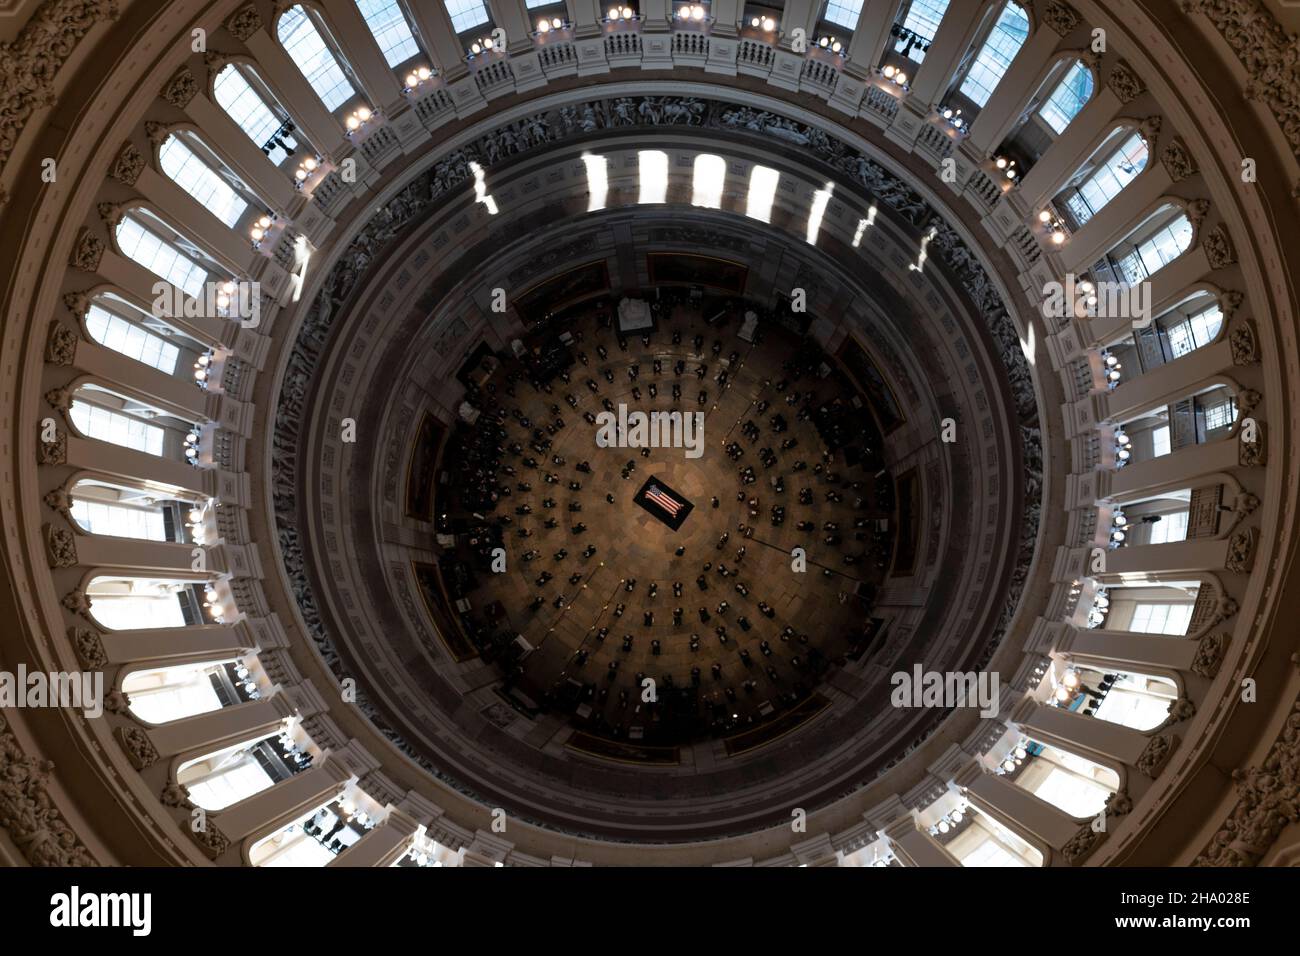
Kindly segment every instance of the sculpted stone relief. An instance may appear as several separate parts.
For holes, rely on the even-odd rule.
[[[368,269],[402,230],[419,219],[441,196],[472,181],[470,162],[488,166],[500,159],[597,130],[647,125],[679,124],[783,140],[795,144],[857,183],[870,197],[922,232],[935,230],[929,248],[963,288],[987,324],[1004,367],[1019,421],[1025,479],[1024,513],[1016,562],[997,626],[983,652],[981,666],[992,656],[1016,609],[1029,569],[1040,521],[1042,473],[1041,438],[1034,387],[1015,324],[983,266],[952,227],[914,189],[873,160],[820,129],[777,114],[712,99],[674,96],[616,98],[563,107],[509,123],[446,155],[397,194],[361,230],[338,257],[304,319],[290,355],[281,391],[273,438],[272,484],[278,539],[285,571],[313,642],[336,678],[347,677],[334,638],[324,626],[314,595],[298,530],[299,475],[296,455],[306,397],[333,324]],[[357,705],[392,742],[434,776],[472,796],[460,781],[447,776],[405,741],[358,688]],[[938,726],[937,722],[906,748],[909,754]]]

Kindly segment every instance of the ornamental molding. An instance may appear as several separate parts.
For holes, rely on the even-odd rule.
[[[1178,137],[1173,137],[1160,153],[1161,161],[1173,182],[1179,182],[1198,172],[1198,167],[1194,158],[1187,149],[1185,143]]]
[[[1155,734],[1149,738],[1147,745],[1137,759],[1135,765],[1138,770],[1145,775],[1153,778],[1157,776],[1172,754],[1177,742],[1177,737],[1167,734]]]
[[[255,6],[251,3],[234,12],[225,22],[226,29],[240,42],[246,42],[252,34],[263,28],[263,22]]]
[[[163,87],[160,94],[165,101],[179,109],[184,109],[199,91],[198,84],[190,70],[186,67],[181,67]]]
[[[110,177],[125,185],[130,186],[135,185],[145,165],[145,157],[137,147],[131,142],[125,142],[109,170]]]
[[[37,460],[39,465],[63,465],[66,461],[66,434],[56,431],[54,441],[44,441],[38,432],[37,445]]]
[[[1075,29],[1081,21],[1079,14],[1071,6],[1058,0],[1054,0],[1047,4],[1043,16],[1044,22],[1060,36],[1065,37]]]
[[[1203,636],[1199,639],[1194,658],[1191,667],[1192,671],[1202,677],[1212,678],[1217,675],[1228,639],[1228,635],[1223,633],[1211,633]]]
[[[35,111],[54,105],[56,76],[82,39],[98,22],[116,19],[119,10],[115,0],[44,0],[13,42],[0,44],[0,174],[8,163],[18,140]]]
[[[80,231],[69,260],[70,266],[84,272],[92,273],[97,271],[101,259],[106,247],[104,240],[94,234],[84,226]]]
[[[2,714],[0,714],[0,827],[4,828],[32,866],[50,867],[93,866],[99,865],[56,807],[48,786],[54,763],[24,753]]]
[[[1225,561],[1225,568],[1230,571],[1242,573],[1248,573],[1252,569],[1259,529],[1253,528],[1237,530],[1229,539],[1227,555]]]
[[[1121,60],[1116,63],[1107,79],[1107,85],[1119,100],[1121,104],[1127,104],[1145,91],[1145,86],[1140,78],[1125,61]]]
[[[125,752],[133,767],[137,770],[142,770],[157,762],[161,756],[144,729],[139,727],[124,727],[116,728],[114,735]]]
[[[49,565],[53,569],[64,569],[76,566],[78,562],[75,537],[69,529],[59,528],[47,523],[42,527],[42,533]]]
[[[1206,236],[1203,243],[1209,263],[1212,269],[1219,270],[1231,265],[1237,261],[1234,246],[1224,226],[1220,224],[1214,227]]]
[[[550,108],[491,130],[443,155],[384,203],[335,258],[296,333],[284,367],[272,437],[271,490],[282,569],[310,639],[326,667],[340,680],[348,676],[336,637],[322,619],[299,530],[297,451],[312,381],[324,357],[335,320],[345,311],[366,272],[401,234],[435,208],[442,196],[472,180],[471,161],[486,169],[502,160],[601,130],[646,126],[691,126],[766,140],[775,138],[803,149],[810,159],[831,167],[906,224],[932,236],[928,250],[942,263],[973,305],[973,316],[983,318],[1000,357],[1019,420],[1025,478],[1025,503],[1015,567],[979,667],[991,658],[1012,620],[1029,573],[1040,521],[1043,460],[1037,403],[1032,376],[1013,320],[984,267],[955,230],[914,188],[870,157],[821,129],[773,112],[712,97],[665,95],[609,98]],[[465,783],[421,754],[394,730],[374,701],[358,688],[356,704],[377,731],[431,775],[457,791],[478,799]],[[939,726],[936,720],[903,753],[905,757]]]
[[[1239,454],[1239,465],[1253,467],[1264,466],[1267,462],[1266,423],[1257,421],[1255,427],[1256,434],[1254,441],[1239,440],[1238,444]]]
[[[1185,14],[1203,14],[1232,50],[1249,76],[1243,92],[1246,97],[1267,106],[1296,155],[1300,157],[1300,37],[1287,33],[1274,15],[1261,0],[1179,0],[1179,7]]]
[[[1238,803],[1204,851],[1192,862],[1194,866],[1244,867],[1257,865],[1285,827],[1300,821],[1300,700],[1293,704],[1282,733],[1261,764],[1234,770],[1232,776],[1238,796]]]
[[[1253,321],[1246,319],[1234,325],[1229,334],[1229,340],[1233,364],[1239,366],[1252,364],[1260,360],[1257,334]]]
[[[69,627],[67,633],[69,639],[80,662],[84,668],[91,670],[101,670],[109,664],[109,660],[101,638],[97,632],[83,627]]]
[[[77,346],[79,338],[77,331],[59,320],[51,321],[47,337],[45,351],[45,362],[58,366],[66,367],[74,364]]]

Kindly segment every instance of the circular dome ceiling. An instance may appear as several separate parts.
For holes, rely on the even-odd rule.
[[[1037,408],[1021,340],[985,267],[931,200],[833,127],[714,97],[666,94],[560,101],[463,136],[447,158],[431,157],[350,242],[322,283],[288,362],[273,448],[278,527],[292,590],[337,679],[357,681],[357,702],[409,756],[480,800],[540,825],[624,839],[698,839],[786,818],[794,805],[813,809],[872,780],[931,733],[948,713],[891,707],[889,672],[867,666],[877,651],[939,671],[976,671],[987,663],[1014,610],[1036,537],[1041,472]],[[626,421],[677,412],[676,448],[652,448]],[[916,622],[887,628],[876,603],[912,605]],[[784,185],[767,199],[755,186],[769,173]],[[329,480],[301,463],[321,455]]]

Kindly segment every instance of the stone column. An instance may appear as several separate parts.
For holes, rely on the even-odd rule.
[[[118,664],[132,664],[146,662],[159,667],[230,659],[244,656],[257,648],[244,628],[228,625],[197,625],[199,626],[107,632],[99,638],[107,663]]]
[[[1095,629],[1084,629],[1069,626],[1057,647],[1058,652],[1102,668],[1122,670],[1127,669],[1158,673],[1168,670],[1183,672],[1190,671],[1197,652],[1197,642],[1170,636]]]
[[[256,741],[273,733],[294,714],[288,698],[278,694],[268,699],[253,701],[170,722],[146,731],[160,759],[184,754],[199,756],[242,743]]]
[[[1114,127],[1122,105],[1112,90],[1103,83],[1100,88],[1069,125],[1053,142],[1021,181],[1017,192],[1027,207],[1034,211],[1042,209],[1095,151]]]

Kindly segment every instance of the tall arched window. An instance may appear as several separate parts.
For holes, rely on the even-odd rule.
[[[757,165],[752,169],[746,201],[746,215],[760,220],[766,223],[771,221],[771,214],[780,178],[778,171],[768,167]]]
[[[106,347],[168,374],[174,374],[180,353],[179,347],[97,303],[93,303],[86,313],[86,326],[92,338]]]
[[[1104,153],[1105,159],[1096,164],[1095,169],[1065,196],[1065,205],[1078,227],[1086,223],[1144,170],[1148,161],[1148,149],[1145,139],[1134,131],[1112,150],[1105,143],[1094,156]],[[1084,168],[1093,167],[1093,159]]]
[[[1177,687],[1173,680],[1163,677],[1115,670],[1104,670],[1100,667],[1079,663],[1064,669],[1053,696],[1056,706],[1097,719],[1143,731],[1154,729],[1166,720],[1170,704],[1179,697]]]
[[[179,460],[183,460],[187,438],[195,428],[194,423],[180,418],[162,408],[123,392],[115,391],[93,382],[86,382],[76,387],[69,409],[69,416],[73,426],[87,438],[103,441],[149,454]]]
[[[1083,757],[1046,744],[1031,742],[1027,750],[1028,758],[1015,779],[1015,783],[1069,815],[1078,818],[1094,817],[1103,810],[1110,794],[1118,790],[1120,783],[1118,774],[1110,768]]]
[[[354,97],[356,92],[335,55],[330,49],[313,19],[301,5],[295,5],[283,14],[277,23],[277,34],[279,41],[329,111],[334,111]]]
[[[148,227],[142,219],[132,212],[124,216],[115,228],[117,245],[124,255],[194,298],[201,296],[209,276],[209,270],[156,232],[157,224],[151,222]]]
[[[851,30],[856,29],[863,5],[863,0],[828,0],[824,16],[825,20]]]
[[[1109,254],[1116,272],[1124,281],[1134,285],[1148,278],[1185,252],[1190,247],[1195,231],[1185,213],[1170,217],[1174,207],[1165,207]]]
[[[960,92],[978,106],[984,106],[1009,68],[1012,61],[1027,38],[1029,30],[1029,21],[1025,10],[1012,0],[1008,0],[997,19],[991,32],[976,56],[960,87]]]
[[[72,402],[69,413],[75,427],[88,438],[99,440],[156,456],[163,456],[165,448],[166,429],[134,414],[79,397]],[[90,397],[110,400],[114,397],[105,392],[103,396],[86,390]]]
[[[389,66],[395,69],[421,53],[402,8],[396,0],[356,0],[357,6]]]
[[[924,60],[926,50],[935,37],[951,0],[911,0],[900,13],[895,22],[898,29],[893,47],[894,51],[918,64]]]
[[[1110,584],[1099,590],[1088,618],[1088,627],[1115,631],[1182,636],[1187,634],[1202,585],[1197,581],[1163,581],[1150,583],[1132,582],[1121,585]]]
[[[708,208],[721,208],[726,172],[726,162],[722,157],[711,154],[699,154],[694,161],[693,180],[692,205]]]
[[[70,491],[72,519],[89,534],[157,541],[179,542],[183,540],[184,517],[193,504],[163,494],[99,479],[80,479]]]
[[[357,806],[349,796],[341,795],[255,843],[249,850],[249,859],[253,866],[280,867],[317,867],[326,865],[344,850],[354,845],[376,824],[376,820]]]
[[[228,64],[217,76],[214,82],[214,96],[217,103],[241,128],[259,148],[264,148],[285,121],[276,115],[261,95],[248,81],[236,64]]]
[[[127,574],[103,574],[89,581],[85,592],[90,604],[90,614],[103,627],[115,630],[174,628],[203,624],[201,612],[206,582],[182,579],[151,577]]]
[[[123,681],[122,691],[129,697],[131,714],[142,720],[155,724],[161,724],[206,713],[254,699],[244,688],[250,671],[236,660],[174,665],[130,673]]]
[[[638,152],[638,179],[639,185],[638,204],[661,204],[666,202],[669,176],[669,159],[667,153],[657,150],[643,150]]]
[[[955,857],[963,867],[973,868],[996,867],[1037,867],[1042,865],[1043,859],[1042,853],[1017,834],[973,806],[968,806],[961,812],[971,819],[960,833],[945,844],[945,849]]]
[[[1094,92],[1094,81],[1092,73],[1082,62],[1076,60],[1069,68],[1039,111],[1039,116],[1058,134],[1062,133],[1088,102]]]
[[[443,0],[455,31],[460,34],[489,22],[489,15],[483,0]]]
[[[213,811],[223,809],[265,790],[310,766],[310,760],[303,757],[286,730],[257,740],[234,745],[182,764],[177,770],[177,782],[186,787],[193,803],[204,810]]]
[[[248,207],[247,203],[222,175],[218,172],[177,134],[172,134],[163,143],[158,154],[162,171],[228,227],[234,227]]]

